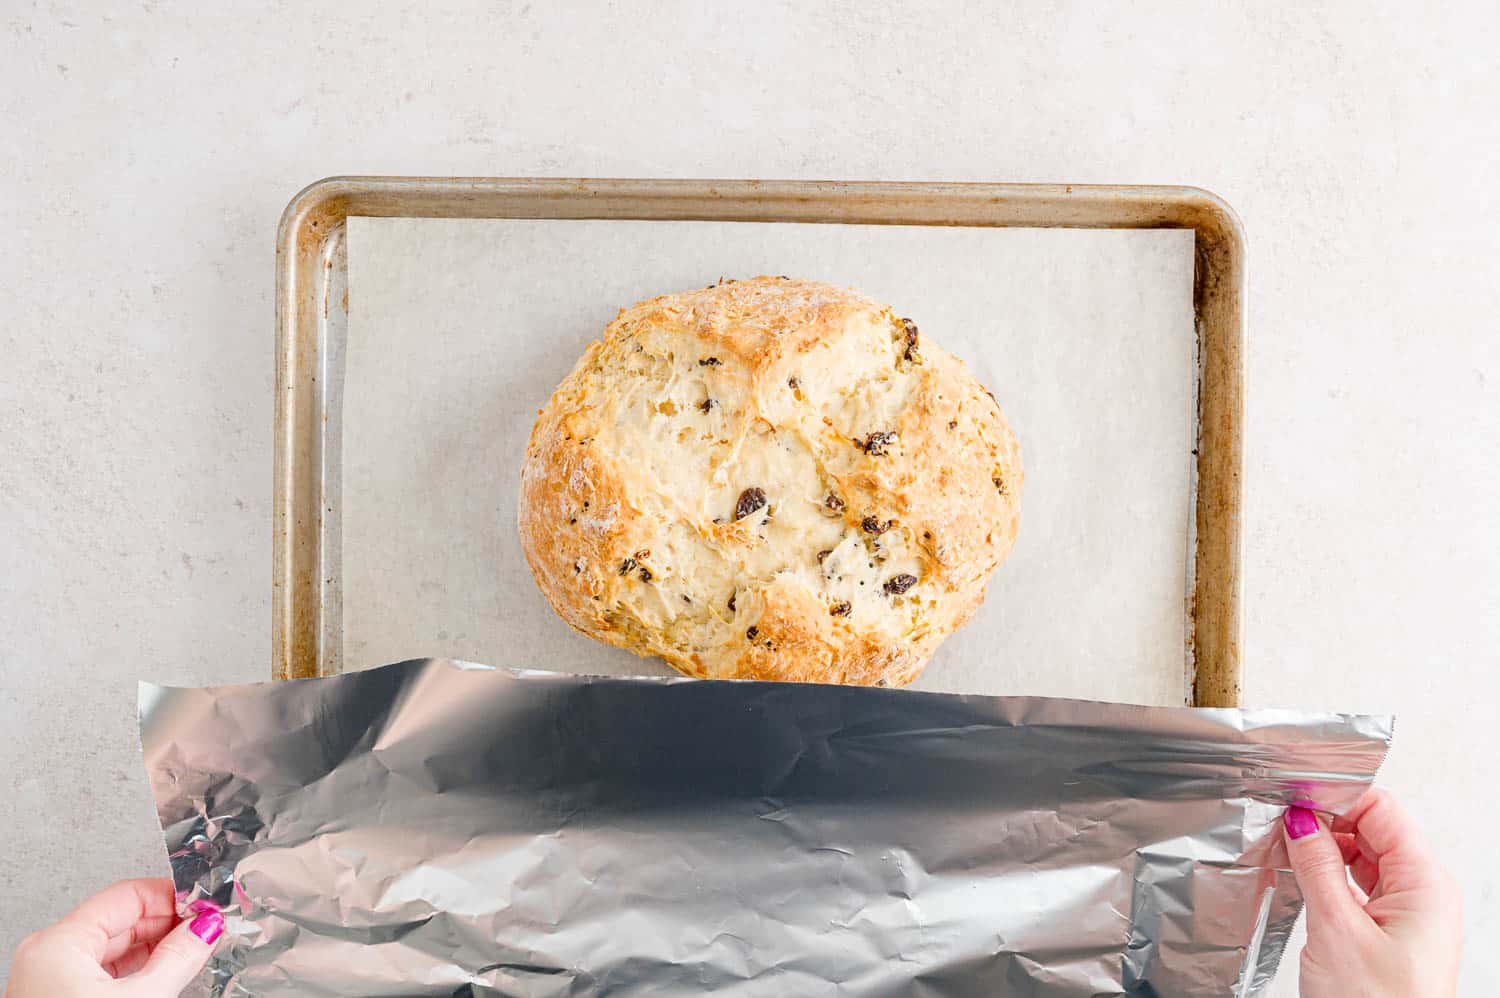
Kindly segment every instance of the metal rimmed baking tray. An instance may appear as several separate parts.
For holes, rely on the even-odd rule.
[[[387,178],[332,178],[312,185],[294,198],[283,216],[278,245],[273,674],[280,679],[333,674],[343,670],[339,436],[344,342],[348,319],[346,220],[352,216],[431,218],[638,220],[1040,228],[1183,229],[1194,231],[1193,304],[1197,362],[1197,416],[1187,600],[1186,701],[1207,707],[1239,704],[1240,594],[1239,562],[1243,388],[1244,242],[1233,212],[1215,196],[1194,188],[1041,185],[719,181]]]

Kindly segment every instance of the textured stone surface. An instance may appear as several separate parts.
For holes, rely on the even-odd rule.
[[[1486,718],[1500,691],[1500,481],[1495,316],[1500,313],[1500,261],[1495,240],[1500,11],[1463,3],[1416,15],[1355,4],[1181,8],[1064,3],[1029,12],[871,3],[738,5],[611,3],[588,15],[541,3],[450,8],[334,2],[268,5],[235,20],[168,4],[10,4],[0,15],[0,428],[0,788],[11,806],[0,843],[0,952],[96,886],[163,865],[135,752],[131,703],[137,675],[184,683],[262,679],[268,672],[273,236],[281,206],[304,183],[332,172],[1190,182],[1223,194],[1245,218],[1251,245],[1246,535],[1248,702],[1399,711],[1398,741],[1383,778],[1407,800],[1469,891],[1466,994],[1494,994],[1500,975],[1479,944],[1500,929],[1500,862],[1487,834],[1496,821]]]

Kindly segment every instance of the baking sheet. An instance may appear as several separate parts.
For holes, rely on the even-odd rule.
[[[343,371],[342,474],[343,641],[346,669],[430,654],[515,666],[603,674],[667,674],[667,667],[594,642],[567,629],[537,592],[522,558],[515,523],[519,467],[536,410],[618,308],[654,294],[707,284],[719,277],[785,273],[852,285],[890,304],[967,363],[999,398],[1024,447],[1027,476],[1019,540],[974,620],[944,645],[916,686],[942,691],[1087,697],[1153,704],[1183,702],[1196,366],[1191,304],[1193,233],[1168,230],[1045,230],[742,223],[350,218],[348,225],[349,331]]]

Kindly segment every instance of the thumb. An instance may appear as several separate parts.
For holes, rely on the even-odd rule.
[[[129,981],[138,989],[141,998],[155,998],[160,995],[177,995],[192,982],[205,965],[224,927],[223,915],[216,909],[205,907],[191,918],[180,923],[157,943],[145,965]]]
[[[1338,845],[1330,830],[1311,809],[1292,804],[1284,814],[1286,843],[1295,877],[1307,903],[1309,932],[1316,931],[1316,926],[1327,924],[1348,924],[1362,913],[1350,891],[1346,865]]]

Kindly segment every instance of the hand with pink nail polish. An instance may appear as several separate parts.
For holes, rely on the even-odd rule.
[[[1461,895],[1454,881],[1438,864],[1414,823],[1387,792],[1378,789],[1365,795],[1347,814],[1334,820],[1331,828],[1310,810],[1294,806],[1286,811],[1284,824],[1293,870],[1306,900],[1308,938],[1300,963],[1301,998],[1448,998],[1456,995],[1462,935]]]
[[[176,998],[201,970],[224,926],[223,916],[213,907],[203,907],[190,919],[179,921],[171,880],[142,880],[120,882],[87,900],[60,921],[25,938],[15,952],[3,998]]]

